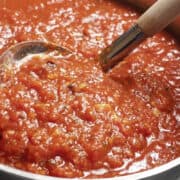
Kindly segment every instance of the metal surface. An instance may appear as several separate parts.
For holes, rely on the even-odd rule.
[[[133,50],[138,44],[144,40],[146,36],[145,35],[142,31],[140,27],[136,24],[129,30],[117,39],[109,46],[105,49],[103,50],[99,57],[99,60],[102,67],[104,71],[107,71],[119,62],[122,61],[124,56],[125,56]]]
[[[103,180],[137,180],[141,179],[146,180],[180,180],[180,158],[178,158],[174,160],[161,166],[143,172],[137,173],[131,175],[116,177],[110,178],[106,178]],[[69,178],[62,178],[46,176],[35,174],[12,168],[4,165],[0,165],[0,180],[66,180]],[[76,179],[80,179],[78,178],[74,178],[74,180]]]
[[[65,48],[49,42],[35,40],[33,41],[25,41],[17,44],[7,49],[0,57],[0,65],[6,65],[11,67],[12,64],[20,65],[26,61],[30,59],[27,57],[31,56],[30,57],[38,55],[43,54],[43,56],[56,56],[65,58],[72,54],[71,51]]]

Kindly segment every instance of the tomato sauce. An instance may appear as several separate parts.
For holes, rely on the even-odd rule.
[[[117,1],[101,0],[21,0],[17,2],[10,0],[0,1],[0,54],[10,46],[22,41],[38,39],[53,42],[70,49],[76,54],[67,59],[46,57],[46,58],[35,57],[18,68],[2,67],[0,73],[0,163],[31,172],[46,175],[62,177],[80,177],[89,178],[110,177],[129,174],[153,168],[166,163],[180,156],[180,109],[180,85],[179,81],[180,57],[179,43],[169,34],[164,32],[158,34],[144,42],[137,48],[121,63],[107,74],[103,73],[97,59],[99,53],[117,37],[130,27],[138,17],[138,13],[126,5]]]

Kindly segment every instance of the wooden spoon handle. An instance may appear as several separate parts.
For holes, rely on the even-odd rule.
[[[137,23],[142,30],[146,35],[150,36],[160,31],[166,27],[169,23],[171,23],[180,12],[180,0],[159,0],[151,6],[138,20]]]
[[[138,19],[136,24],[121,36],[114,41],[113,42],[110,46],[104,49],[100,55],[99,58],[100,63],[104,71],[107,71],[119,62],[123,60],[124,57],[128,54],[140,43],[149,36],[151,36],[165,28],[180,12],[180,0],[159,0],[151,7]]]

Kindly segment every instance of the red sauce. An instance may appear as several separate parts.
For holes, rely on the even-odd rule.
[[[99,52],[132,25],[138,16],[137,12],[125,5],[116,1],[103,0],[22,0],[18,3],[12,0],[0,1],[0,53],[12,45],[22,41],[37,39],[50,41],[66,47],[76,52],[75,56],[68,59],[48,58],[44,59],[34,58],[17,69],[1,68],[0,80],[0,163],[35,173],[53,176],[66,177],[109,177],[128,174],[146,170],[166,163],[180,156],[180,124],[180,116],[179,112],[180,99],[179,82],[180,56],[179,45],[172,36],[164,32],[160,33],[144,42],[127,57],[122,63],[107,74],[103,73],[96,59]]]

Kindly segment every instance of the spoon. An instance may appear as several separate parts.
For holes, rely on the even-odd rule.
[[[180,0],[159,0],[151,6],[137,21],[135,25],[134,25],[126,32],[121,36],[114,41],[113,40],[112,44],[103,50],[99,57],[99,60],[102,67],[105,72],[109,70],[119,62],[124,60],[122,59],[126,56],[136,47],[143,41],[147,38],[153,35],[162,30],[175,19],[175,17],[179,15],[180,13]]]
[[[59,46],[53,43],[42,41],[35,40],[33,41],[26,41],[19,43],[15,44],[17,45],[12,46],[3,53],[0,57],[0,65],[6,65],[9,67],[15,64],[17,66],[19,66],[28,60],[33,56],[40,56],[42,55],[43,57],[48,56],[56,56],[65,58],[73,54],[71,51],[64,47]]]
[[[180,0],[159,0],[151,7],[138,19],[136,24],[130,29],[112,43],[110,46],[103,50],[99,57],[99,61],[104,71],[107,71],[119,62],[123,60],[123,58],[137,46],[141,42],[149,36],[151,36],[165,28],[180,12]],[[71,51],[65,48],[49,42],[37,41],[24,41],[13,46],[6,50],[0,57],[0,65],[4,64],[9,65],[15,64],[20,65],[29,59],[28,57],[39,55],[47,56],[50,55],[54,55],[64,57],[72,55]]]

